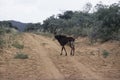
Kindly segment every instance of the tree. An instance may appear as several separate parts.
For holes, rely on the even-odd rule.
[[[96,34],[97,38],[99,38],[105,41],[106,41],[113,38],[114,35],[113,34],[118,32],[120,29],[120,23],[119,25],[120,21],[120,4],[118,3],[114,3],[116,4],[113,4],[109,6],[108,6],[101,4],[97,4],[97,6],[96,6],[98,10],[94,13],[96,15],[94,15],[96,18],[96,22],[94,22],[100,25],[98,27],[98,25],[94,27],[96,30],[99,30],[95,33],[93,34]]]
[[[56,32],[59,27],[59,30],[61,26],[62,28],[62,23],[63,23],[61,19],[54,18],[56,17],[54,15],[44,21],[43,24],[44,29],[45,33],[46,31],[51,33],[55,33]]]
[[[72,18],[73,12],[74,11],[67,11],[62,14],[59,14],[58,17],[62,19],[66,19],[67,20]]]
[[[89,3],[86,3],[83,9],[83,11],[84,13],[88,13],[91,9],[92,8],[92,4],[88,2]]]
[[[42,27],[41,23],[36,23],[34,24],[31,23],[27,24],[27,25],[25,29],[25,31],[29,31],[27,32],[34,31],[43,31],[43,27]]]

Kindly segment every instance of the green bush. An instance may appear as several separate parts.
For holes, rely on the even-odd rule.
[[[108,57],[110,53],[108,51],[104,50],[102,54],[104,58],[107,58]]]
[[[23,49],[24,47],[24,45],[20,44],[17,42],[16,42],[11,45],[19,49]]]
[[[20,52],[16,54],[14,58],[17,59],[27,59],[28,57],[28,55],[23,53],[20,53]]]
[[[5,43],[5,41],[1,39],[0,40],[0,48],[3,48]]]
[[[5,33],[5,29],[4,28],[0,28],[0,35],[4,35]]]

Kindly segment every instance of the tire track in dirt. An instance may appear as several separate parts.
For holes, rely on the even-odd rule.
[[[104,80],[102,78],[97,75],[88,68],[81,63],[80,63],[76,60],[74,59],[76,58],[69,56],[71,57],[66,57],[68,61],[69,59],[70,63],[69,63],[72,67],[74,64],[74,68],[76,68],[80,71],[78,72],[81,72],[84,77],[89,80]],[[51,40],[47,41],[46,39],[43,39],[44,41],[49,42]],[[55,43],[51,43],[51,48],[52,46],[52,45]],[[58,46],[56,45],[56,47],[60,47]],[[52,47],[55,49],[54,46]],[[50,45],[49,43],[48,47]],[[51,51],[51,50],[50,49],[50,51]]]
[[[79,70],[79,72],[81,72],[83,77],[84,76],[87,80],[109,80],[109,79],[104,79],[101,76],[99,76],[88,68],[88,67],[85,66],[85,65],[77,61],[75,58],[76,57],[69,56],[65,58],[71,62],[69,64],[72,66],[74,65],[75,68],[77,68]],[[55,62],[54,64],[56,64]],[[56,49],[54,48],[56,50]],[[53,44],[53,43],[52,43]],[[56,46],[57,46],[57,45]],[[52,46],[51,46],[52,47]],[[51,50],[50,50],[51,51]],[[52,52],[51,52],[52,53]]]
[[[61,70],[65,70],[65,73],[61,71],[64,75],[65,75],[67,72],[69,76],[68,76],[65,78],[69,80],[70,79],[71,80],[73,79],[78,80],[82,80],[80,79],[85,80],[106,80],[108,79],[104,79],[96,74],[96,73],[93,72],[87,67],[83,64],[78,62],[73,56],[60,56],[62,57],[58,56],[60,57],[54,55],[54,57],[58,57],[57,58],[53,58],[53,55],[51,56],[52,60],[56,60],[54,62],[54,64],[59,65],[58,68],[61,68]],[[74,78],[69,78],[72,76]],[[58,53],[57,55],[59,55]],[[62,68],[61,67],[62,65]]]
[[[87,57],[86,56],[88,55],[84,54],[85,52],[86,46],[84,45],[80,45],[78,48],[79,48],[84,51],[81,54],[83,53],[84,55],[85,56],[81,55],[76,54],[79,50],[77,49],[75,54],[75,56],[70,56],[68,53],[68,56],[63,56],[65,55],[60,56],[60,51],[61,47],[57,41],[53,41],[51,38],[47,38],[47,37],[34,34],[30,33],[26,33],[21,36],[25,46],[23,50],[20,51],[29,55],[29,58],[25,60],[18,59],[18,60],[12,58],[14,57],[10,57],[9,61],[6,64],[6,62],[0,66],[0,79],[3,80],[42,80],[119,80],[119,71],[117,72],[118,74],[118,76],[113,76],[117,73],[111,70],[114,67],[106,67],[102,69],[103,68],[97,68],[96,70],[96,65],[99,65],[99,63],[93,66],[89,60],[91,59]],[[14,49],[10,49],[11,55],[9,56],[15,56],[12,53],[17,51],[18,50],[12,51]],[[70,49],[71,48],[66,47],[69,54]],[[108,69],[105,69],[108,71],[103,70],[106,68],[110,68]],[[81,46],[82,46],[85,47],[81,49]],[[87,49],[86,52],[89,53],[91,52],[87,52]],[[101,70],[100,72],[97,70]],[[94,49],[91,47],[90,47],[90,48]],[[8,52],[7,52],[8,54],[10,53]],[[7,53],[6,56],[8,56]],[[98,62],[97,60],[96,63]],[[76,44],[78,45],[80,44]],[[93,61],[95,61],[94,59]],[[117,70],[119,70],[118,68]],[[89,46],[88,47],[89,49]]]
[[[91,70],[85,66],[85,65],[79,62],[74,57],[69,57],[70,59],[69,60],[71,60],[72,63],[74,63],[74,66],[76,66],[76,68],[78,68],[80,72],[82,72],[84,77],[85,76],[88,80],[104,80],[103,78],[99,76],[95,73],[91,71]],[[106,80],[106,79],[105,80]]]
[[[48,75],[49,79],[48,80],[52,79],[61,80],[109,80],[108,78],[104,78],[104,77],[97,74],[93,71],[87,66],[86,66],[78,61],[76,58],[79,58],[75,56],[59,56],[59,55],[58,51],[59,52],[60,48],[59,44],[55,43],[55,41],[50,40],[52,39],[46,38],[42,36],[31,34],[30,36],[33,40],[34,43],[36,47],[36,55],[40,56],[40,57],[42,60],[44,64],[45,70],[45,71]]]
[[[84,79],[82,78],[84,80],[110,80],[110,78],[102,77],[104,76],[99,75],[91,70],[91,66],[90,68],[87,66],[86,66],[78,61],[77,59],[78,55],[77,57],[75,56],[68,56],[70,55],[64,57],[66,57],[66,60],[68,60],[70,65],[72,66],[73,64],[74,68],[77,68],[78,69],[81,74],[82,72],[82,77],[83,75]],[[67,50],[70,51],[70,49]],[[58,49],[57,52],[59,52]],[[114,79],[117,80],[119,79]],[[58,45],[57,44],[57,46],[58,46]],[[67,46],[67,48],[68,48],[68,47]],[[59,49],[60,49],[60,48],[59,47]],[[61,56],[61,58],[62,58],[62,57]]]
[[[64,80],[64,76],[61,74],[52,61],[47,54],[50,53],[42,47],[44,46],[42,45],[41,44],[42,40],[44,43],[44,41],[45,40],[41,39],[41,37],[37,39],[37,37],[36,38],[33,36],[37,36],[36,35],[31,34],[33,35],[28,35],[30,39],[32,39],[33,42],[31,43],[35,43],[33,44],[37,46],[34,48],[37,48],[33,50],[35,50],[36,56],[40,56],[40,60],[41,58],[42,60],[43,61],[46,73],[47,74],[49,74],[45,77],[48,77],[49,80],[54,80],[52,79],[57,80]],[[38,63],[39,63],[39,62],[38,61]]]

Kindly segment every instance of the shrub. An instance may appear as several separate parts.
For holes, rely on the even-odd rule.
[[[1,39],[0,40],[0,48],[4,48],[3,47],[5,43],[5,41]]]
[[[23,53],[20,53],[20,52],[16,54],[14,58],[17,59],[27,59],[28,57],[28,55]]]
[[[35,34],[44,36],[48,37],[52,37],[52,34],[51,33],[47,33],[46,31],[46,33],[42,32],[34,32]]]
[[[5,33],[5,29],[4,28],[0,28],[0,35],[4,35]]]
[[[16,42],[11,45],[19,49],[23,49],[24,47],[24,45],[20,44],[17,42]]]
[[[104,50],[102,54],[104,58],[107,58],[108,57],[110,53],[108,51]]]

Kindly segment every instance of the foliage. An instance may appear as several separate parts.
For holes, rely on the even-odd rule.
[[[104,50],[102,54],[104,58],[107,58],[108,57],[110,53],[108,51]]]
[[[0,48],[4,48],[3,47],[5,43],[5,41],[3,39],[4,33],[5,35],[5,30],[2,28],[0,28]]]
[[[34,34],[40,35],[48,37],[52,38],[51,37],[54,35],[50,33],[45,32],[47,33],[43,32],[34,32]]]
[[[86,2],[84,9],[83,7],[83,12],[87,13],[91,10],[92,6],[92,4],[88,2],[87,4]]]
[[[4,35],[5,33],[5,29],[4,28],[0,28],[0,35]]]
[[[43,29],[40,23],[34,23],[36,24],[31,23],[27,24],[27,25],[24,31],[27,32],[39,31],[43,31]]]
[[[73,11],[69,10],[57,15],[50,16],[50,17],[43,21],[43,24],[33,24],[27,25],[30,27],[27,27],[26,31],[34,31],[45,32],[55,34],[53,33],[61,34],[65,34],[77,36],[87,36],[91,39],[89,40],[95,40],[107,41],[111,39],[120,40],[119,36],[120,30],[120,2],[109,5],[105,5],[101,3],[97,4],[94,8],[95,9],[94,11],[90,13],[91,7],[92,9],[92,5],[91,3],[87,3],[84,8],[83,11]]]
[[[11,45],[19,49],[23,49],[24,47],[24,45],[17,43],[19,42],[15,42]]]
[[[6,42],[2,39],[0,39],[0,48],[3,48],[5,43]]]
[[[67,19],[65,20],[71,19],[73,15],[73,11],[67,11],[62,14],[60,14],[58,15],[60,19]]]
[[[8,21],[0,21],[0,28],[11,28],[18,29],[18,28],[12,25],[13,24]]]
[[[20,52],[16,54],[14,58],[17,59],[27,59],[28,57],[28,55],[23,53],[20,53]]]
[[[106,41],[113,38],[115,36],[110,36],[113,35],[115,33],[117,33],[120,28],[120,23],[119,25],[120,21],[120,4],[119,3],[117,4],[113,4],[109,6],[104,5],[100,4],[99,4],[97,12],[95,13],[96,19],[98,22],[96,23],[99,23],[99,27],[98,24],[95,28],[96,30],[96,27],[98,31],[95,33],[97,36],[97,38],[104,39],[102,40]]]
[[[53,16],[52,16],[44,21],[43,24],[44,32],[47,32],[54,33],[58,30],[62,30],[60,29],[62,28],[64,24],[62,19],[59,19],[55,18],[54,14]]]

